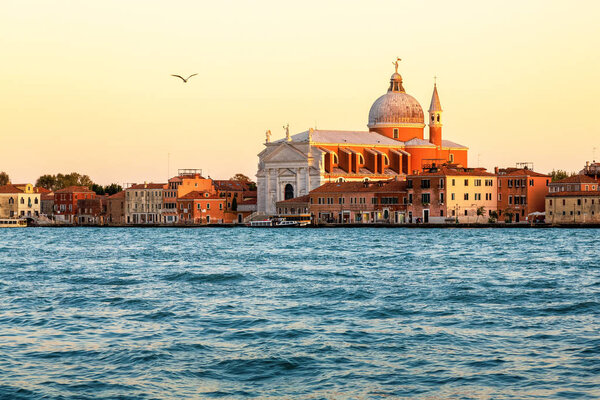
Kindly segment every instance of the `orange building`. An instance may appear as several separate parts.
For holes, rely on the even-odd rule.
[[[356,223],[403,223],[406,206],[406,181],[389,180],[391,181],[368,182],[337,182],[327,183],[309,193],[309,210],[314,223],[337,223],[341,224]],[[284,207],[286,203],[277,203]],[[302,197],[296,200],[301,201]]]
[[[225,206],[226,200],[208,191],[192,191],[182,196],[177,199],[177,208],[179,219],[179,223],[184,224],[215,224],[224,223],[225,215]]]
[[[590,176],[586,175],[575,175],[568,177],[561,180],[549,183],[549,193],[563,192],[592,191],[600,190],[600,183],[595,179]]]
[[[545,211],[545,198],[549,190],[550,176],[535,172],[529,169],[521,168],[512,168],[500,169],[496,168],[498,179],[498,212],[500,219],[509,222],[523,222],[529,220],[529,215],[536,212],[540,213]]]
[[[54,218],[63,222],[73,223],[77,223],[78,207],[78,200],[95,199],[97,194],[85,186],[70,186],[66,188],[58,190],[54,193]]]
[[[167,186],[163,193],[163,205],[161,215],[161,223],[176,223],[178,220],[177,199],[193,191],[204,191],[213,194],[215,193],[212,179],[202,177],[202,170],[194,169],[179,169],[178,175],[168,180]]]
[[[276,215],[276,202],[305,195],[327,182],[340,181],[387,180],[391,179],[404,180],[407,175],[420,171],[424,165],[450,163],[467,167],[467,147],[442,139],[442,109],[436,84],[434,86],[428,114],[429,138],[425,138],[425,115],[419,102],[405,91],[402,78],[398,72],[396,64],[396,71],[391,77],[387,92],[376,100],[371,107],[368,116],[368,131],[309,130],[293,135],[289,134],[289,127],[285,127],[286,138],[271,142],[271,132],[267,130],[265,148],[259,155],[259,166],[257,174],[258,197],[257,206],[259,214]]]

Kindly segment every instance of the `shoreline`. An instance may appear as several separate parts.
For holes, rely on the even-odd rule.
[[[156,224],[98,225],[76,225],[72,224],[40,225],[36,225],[28,226],[28,228],[132,228],[171,228],[180,229],[215,228],[241,228],[264,229],[329,229],[352,228],[383,228],[406,229],[548,229],[552,228],[567,229],[600,229],[600,224],[523,224],[519,223],[509,224],[490,224],[486,223],[468,224],[387,224],[377,223],[375,224],[323,224],[309,225],[302,227],[250,227],[240,224],[220,224],[198,225],[178,225]]]

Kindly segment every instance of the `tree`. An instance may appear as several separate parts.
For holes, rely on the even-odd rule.
[[[120,185],[113,183],[104,187],[104,190],[107,195],[113,195],[117,193],[122,191],[123,189]]]
[[[249,183],[251,182],[250,178],[243,174],[239,173],[238,173],[234,175],[230,180],[242,182]]]
[[[512,223],[512,219],[514,215],[514,211],[510,208],[508,208],[504,210],[505,222],[508,223]]]
[[[53,191],[59,190],[71,186],[83,186],[90,187],[94,184],[88,175],[84,175],[74,172],[69,174],[65,174],[59,173],[55,175],[44,175],[40,176],[36,182],[36,186],[40,186]]]
[[[0,172],[0,186],[2,185],[6,185],[10,183],[10,180],[9,175],[5,172]]]
[[[37,180],[35,184],[36,187],[42,187],[49,190],[55,190],[56,182],[56,177],[53,175],[41,175]]]
[[[569,173],[563,170],[557,169],[559,170],[554,170],[550,173],[552,182],[555,182],[566,178],[575,174],[573,173]]]
[[[103,195],[105,194],[105,190],[103,186],[93,183],[90,187],[90,189],[96,193],[98,195]]]
[[[479,207],[478,206],[476,213],[477,217],[476,222],[478,222],[479,217],[484,215],[485,211],[485,207],[483,206]]]

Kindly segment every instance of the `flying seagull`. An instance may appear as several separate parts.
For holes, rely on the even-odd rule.
[[[180,78],[184,83],[188,83],[186,82],[192,77],[199,74],[195,73],[191,75],[186,78],[181,77],[183,76],[177,75],[172,74],[171,76]]]

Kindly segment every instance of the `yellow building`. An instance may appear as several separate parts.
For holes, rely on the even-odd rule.
[[[550,193],[546,198],[546,204],[545,211],[547,223],[556,224],[575,224],[600,223],[600,191],[572,191],[570,192],[560,192]]]
[[[466,168],[455,166],[442,166],[438,167],[434,165],[423,169],[419,174],[409,175],[407,179],[408,201],[407,209],[409,222],[440,223],[458,222],[463,223],[487,223],[492,213],[497,212],[497,176],[488,172],[483,168]]]
[[[0,218],[12,218],[39,217],[41,204],[41,194],[35,192],[33,185],[30,184],[18,185],[7,184],[9,185],[0,186]]]

